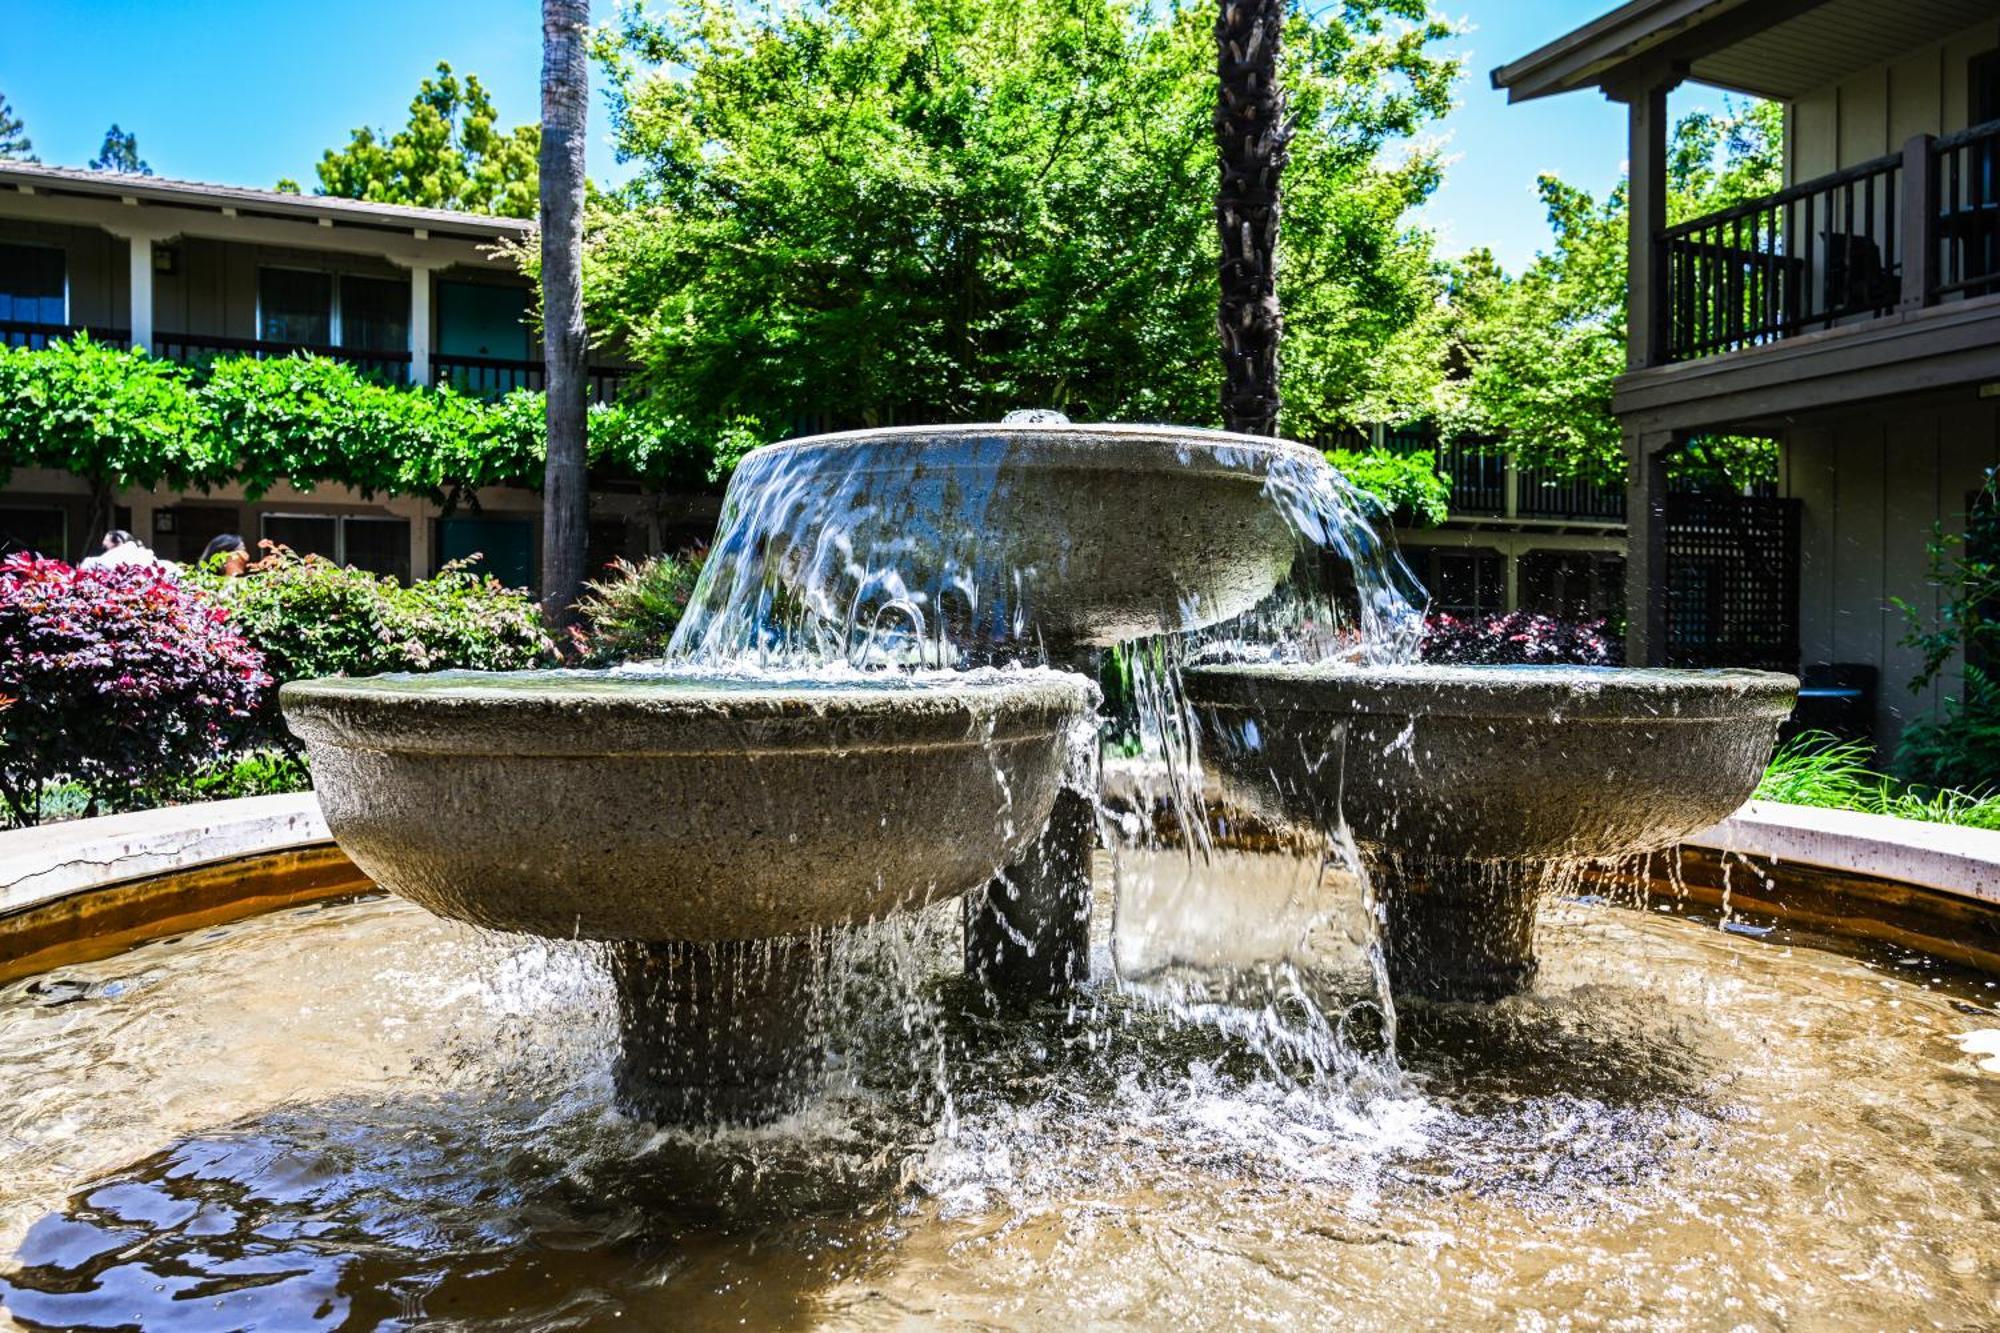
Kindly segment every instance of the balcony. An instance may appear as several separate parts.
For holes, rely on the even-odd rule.
[[[1625,493],[1622,484],[1560,473],[1546,468],[1519,466],[1497,442],[1470,437],[1436,445],[1437,468],[1450,482],[1449,513],[1455,518],[1516,521],[1535,525],[1566,524],[1616,526],[1625,522]]]
[[[1651,249],[1655,362],[1690,362],[2000,291],[2000,120],[1945,137],[1917,136],[1904,149],[1657,232]]]
[[[408,350],[368,349],[238,338],[221,335],[161,332],[152,339],[155,356],[197,368],[226,357],[266,358],[308,354],[347,363],[362,373],[386,383],[403,384],[410,382],[413,357]],[[496,399],[517,388],[541,391],[546,377],[542,361],[451,355],[432,353],[428,382],[483,399]],[[130,341],[130,331],[122,328],[0,320],[0,345],[36,349],[80,335],[102,343],[124,345]],[[617,366],[590,366],[586,375],[586,395],[589,402],[604,404],[615,402],[634,368]]]
[[[494,399],[521,388],[539,391],[545,386],[545,367],[542,361],[434,353],[431,358],[431,382],[435,385],[446,385],[471,396]],[[616,400],[625,381],[633,372],[627,367],[591,366],[586,371],[586,397],[592,403],[607,404]]]
[[[306,354],[344,362],[362,373],[389,383],[407,383],[413,355],[407,350],[363,349],[238,338],[219,335],[171,333],[164,332],[154,335],[154,353],[162,358],[197,367],[227,357],[249,357],[260,359]]]
[[[98,342],[122,344],[129,340],[129,330],[94,326],[43,323],[9,320],[0,322],[0,345],[20,348],[39,349],[47,347],[50,343],[82,335]]]

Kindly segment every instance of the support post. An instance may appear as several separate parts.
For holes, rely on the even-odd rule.
[[[608,946],[618,1011],[619,1048],[614,1069],[615,1093],[624,1112],[657,1124],[760,1123],[794,1111],[808,1097],[823,1055],[813,1017],[823,984],[823,961],[809,940],[775,939],[708,943],[619,942]]]
[[[1003,1009],[1015,1010],[1060,999],[1089,979],[1090,920],[1093,907],[1092,862],[1097,843],[1097,777],[1093,770],[1083,791],[1066,785],[1059,790],[1048,822],[1037,841],[983,890],[966,896],[963,911],[965,972]],[[1098,656],[1094,650],[1049,654],[1051,663],[1096,679]]]
[[[154,346],[154,237],[149,233],[135,233],[128,236],[130,270],[129,332],[133,347],[150,354]]]
[[[1627,666],[1664,666],[1667,632],[1665,572],[1665,513],[1667,493],[1667,456],[1678,440],[1673,433],[1626,433],[1625,444],[1627,467],[1626,660]]]
[[[1628,106],[1629,221],[1628,228],[1628,370],[1638,370],[1667,361],[1664,259],[1656,240],[1666,224],[1668,93],[1681,80],[1678,71],[1662,68],[1650,71],[1630,84],[1607,89],[1607,95]]]
[[[410,360],[410,382],[412,386],[425,387],[431,383],[432,305],[432,266],[412,262],[410,266],[410,316],[408,326]]]
[[[1392,993],[1442,1001],[1490,1002],[1527,990],[1536,974],[1535,923],[1543,874],[1541,865],[1528,862],[1484,862],[1425,856],[1370,856],[1366,869],[1383,914],[1383,946]]]
[[[1938,279],[1938,244],[1935,139],[1926,133],[1909,138],[1904,144],[1897,232],[1902,240],[1900,309],[1911,310],[1930,304]]]

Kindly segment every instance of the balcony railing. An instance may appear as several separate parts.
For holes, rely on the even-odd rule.
[[[1760,199],[1666,229],[1659,237],[1656,261],[1663,268],[1665,343],[1670,360],[1686,360],[1761,344],[1858,316],[1885,313],[1900,301],[1899,190],[1905,158],[1901,153],[1874,159]]]
[[[362,349],[248,339],[216,335],[160,332],[154,336],[155,355],[185,364],[200,365],[225,357],[273,358],[305,353],[348,363],[362,372],[392,383],[407,383],[412,356],[408,350]]]
[[[1449,511],[1453,517],[1478,517],[1588,523],[1622,523],[1625,518],[1625,493],[1622,485],[1525,465],[1510,468],[1507,451],[1495,441],[1463,438],[1436,446],[1437,467],[1450,481]]]
[[[498,398],[516,389],[542,390],[546,381],[543,361],[462,355],[433,354],[431,361],[432,383],[447,386],[472,396]],[[631,372],[627,368],[594,366],[587,370],[586,395],[591,402],[606,403],[614,401]]]
[[[1916,136],[1903,149],[1658,232],[1652,250],[1656,319],[1653,341],[1669,362],[1702,358],[1908,309],[2000,291],[2000,120],[1945,137]]]
[[[1984,296],[2000,289],[2000,122],[1991,122],[1935,141],[1932,152],[1934,238],[1929,294],[1932,298]]]
[[[11,347],[41,349],[54,342],[85,334],[94,341],[123,346],[130,339],[130,330],[85,325],[40,323],[21,321],[0,321],[0,343]]]

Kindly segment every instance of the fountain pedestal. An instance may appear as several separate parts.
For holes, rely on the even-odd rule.
[[[1392,992],[1440,1000],[1488,1002],[1527,990],[1536,972],[1535,919],[1543,873],[1534,863],[1377,854],[1364,856],[1365,867],[1382,913],[1382,945]]]
[[[619,1105],[629,1114],[661,1124],[764,1121],[795,1111],[808,1095],[821,1059],[813,1021],[825,974],[821,951],[806,939],[707,942],[615,943],[609,947],[610,970],[617,999],[619,1047],[613,1075]]]
[[[989,882],[985,890],[964,899],[964,970],[1000,1008],[1017,1009],[1060,998],[1088,979],[1090,922],[1093,904],[1091,870],[1097,839],[1095,804],[1089,795],[1067,786],[1058,792],[1048,823],[1027,854]]]

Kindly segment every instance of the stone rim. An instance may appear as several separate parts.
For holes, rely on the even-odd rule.
[[[1800,685],[1796,676],[1743,669],[1687,669],[1550,666],[1359,666],[1342,663],[1220,663],[1192,667],[1183,672],[1189,702],[1209,709],[1282,711],[1350,716],[1493,718],[1649,725],[1679,721],[1781,719],[1790,713]]]
[[[327,678],[286,683],[279,700],[290,730],[310,744],[405,754],[552,756],[740,755],[977,746],[1046,736],[1096,707],[1096,686],[1081,675],[1051,671],[923,683],[887,674],[878,681],[829,682],[792,677],[719,679],[707,674],[642,676],[547,671],[539,672],[456,672]]]
[[[1259,480],[1272,462],[1285,457],[1304,463],[1323,461],[1316,451],[1290,440],[1190,427],[1125,423],[955,423],[946,425],[891,427],[812,435],[761,446],[745,458],[815,451],[904,444],[912,448],[961,442],[1002,441],[1027,452],[1027,456],[1008,460],[1010,466],[1043,465],[1082,471],[1153,471]],[[941,470],[950,466],[949,460],[925,460]],[[1248,457],[1230,458],[1230,451],[1243,451]],[[1182,456],[1192,449],[1197,457]]]

